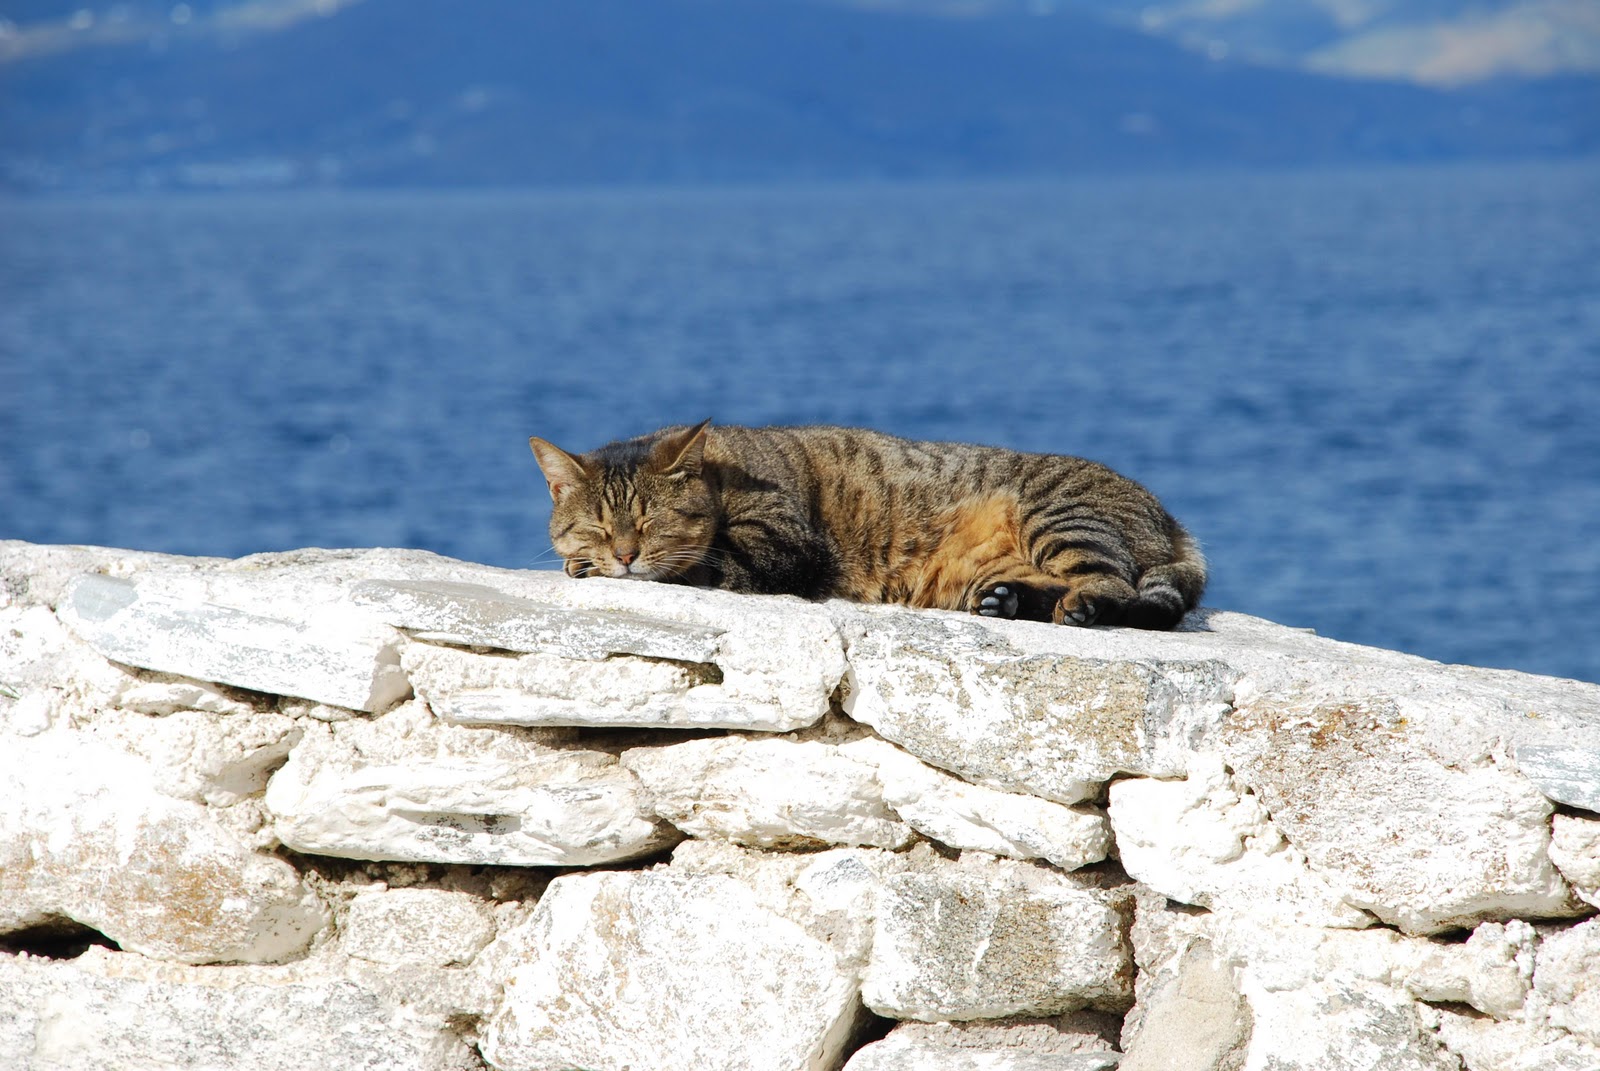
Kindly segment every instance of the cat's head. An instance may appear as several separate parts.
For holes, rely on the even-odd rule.
[[[718,502],[702,471],[702,460],[709,420],[692,428],[669,430],[639,439],[613,443],[586,454],[573,455],[536,436],[529,443],[546,478],[553,502],[550,532],[554,548],[564,559],[569,576],[600,576],[658,580],[673,579],[698,565],[708,555],[718,521]]]

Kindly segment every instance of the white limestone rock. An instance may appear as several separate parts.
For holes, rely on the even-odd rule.
[[[137,680],[126,670],[108,662],[84,642],[69,633],[48,606],[0,606],[0,735],[32,736],[82,719],[102,707],[114,704],[117,696]]]
[[[840,848],[808,853],[772,852],[744,848],[723,840],[686,840],[674,849],[670,869],[681,874],[731,877],[749,887],[763,907],[801,925],[809,934],[831,947],[841,967],[856,976],[864,966],[870,953],[877,900],[887,877],[917,865],[918,849],[903,853],[867,848]]]
[[[881,1041],[870,1044],[857,1051],[845,1065],[844,1071],[1113,1071],[1120,1065],[1117,1053],[1043,1053],[1011,1048],[984,1049],[944,1044],[928,1038],[903,1035],[897,1030]]]
[[[90,574],[72,583],[63,595],[58,613],[69,628],[107,658],[124,664],[274,694],[294,696],[370,712],[382,710],[409,694],[410,686],[399,664],[399,635],[357,615],[325,613],[282,618],[199,600],[157,577],[134,581]]]
[[[301,953],[328,921],[325,909],[285,862],[248,851],[200,806],[160,794],[149,765],[79,734],[53,732],[9,741],[0,754],[0,855],[0,933],[8,933],[66,918],[101,932],[123,948],[154,958],[187,963],[279,961]]]
[[[1583,909],[1548,858],[1551,804],[1523,778],[1486,755],[1473,762],[1446,762],[1393,700],[1304,704],[1286,709],[1281,702],[1256,693],[1237,710],[1228,727],[1230,764],[1272,815],[1279,829],[1348,904],[1367,910],[1410,934],[1428,934],[1493,918],[1571,916]]]
[[[1112,1013],[1085,1010],[1053,1018],[930,1022],[906,1021],[898,1023],[884,1039],[859,1049],[845,1068],[942,1071],[953,1068],[975,1071],[1107,1071],[1118,1066],[1121,1055],[1114,1045],[1121,1019]]]
[[[215,714],[196,709],[181,709],[164,716],[152,716],[115,708],[102,713],[85,731],[85,735],[145,760],[149,765],[159,790],[174,797],[226,808],[264,791],[271,772],[280,767],[303,732],[292,719],[281,714],[247,709],[241,713]]]
[[[1105,859],[1113,842],[1106,816],[1096,810],[1070,807],[1029,795],[974,785],[927,764],[881,739],[867,737],[841,745],[841,752],[875,766],[885,800],[904,821],[923,835],[953,848],[980,851],[1016,859],[1043,859],[1069,871]]]
[[[1499,1021],[1443,1006],[1436,1008],[1424,1006],[1419,1015],[1431,1026],[1446,1049],[1460,1060],[1457,1066],[1469,1071],[1593,1071],[1600,1066],[1600,1047],[1593,1046],[1570,1034],[1542,1023],[1518,1020]]]
[[[466,892],[435,888],[399,888],[364,892],[356,896],[348,906],[342,929],[342,949],[353,958],[385,965],[456,967],[467,965],[495,937],[496,925],[493,911],[485,901]]]
[[[483,1066],[470,1044],[445,1020],[393,1001],[358,982],[327,972],[299,972],[256,966],[188,967],[152,963],[136,955],[94,948],[67,962],[0,953],[0,1048],[6,1067],[15,1071],[77,1071],[89,1068],[178,1071],[300,1071],[309,1067],[353,1071],[477,1071]]]
[[[279,838],[296,851],[356,859],[499,865],[592,865],[636,858],[671,844],[678,836],[646,809],[636,778],[607,753],[573,748],[555,749],[508,731],[439,726],[420,703],[409,703],[374,721],[307,726],[305,737],[268,784],[265,800]]]
[[[569,666],[519,702],[501,685],[469,686],[456,695],[435,687],[448,716],[462,720],[516,724],[663,727],[717,727],[783,732],[811,725],[825,714],[845,669],[842,642],[826,611],[796,599],[745,596],[642,582],[570,579],[560,574],[512,573],[461,566],[451,572],[472,577],[472,582],[421,580],[360,582],[352,587],[352,596],[380,617],[425,639],[545,655],[567,660],[628,660],[626,655],[686,663],[694,685],[629,704],[598,701],[606,689],[605,672]]]
[[[1464,944],[1397,942],[1387,957],[1396,964],[1395,975],[1403,975],[1403,988],[1418,999],[1434,1003],[1468,1004],[1481,1013],[1500,1019],[1511,1018],[1523,1008],[1533,983],[1536,935],[1533,926],[1519,919],[1504,923],[1484,923],[1478,926]]]
[[[972,782],[1070,804],[1095,797],[1102,783],[1121,772],[1174,776],[1182,773],[1182,757],[1174,742],[1204,731],[1226,715],[1237,672],[1220,662],[1138,659],[1112,661],[1065,654],[1028,654],[1011,643],[1011,635],[971,618],[951,614],[839,611],[849,638],[849,664],[844,712],[923,760]]]
[[[442,720],[460,724],[547,726],[741,728],[773,730],[788,724],[772,704],[750,704],[730,699],[719,683],[721,673],[708,663],[689,663],[625,656],[591,661],[546,653],[516,655],[474,653],[427,643],[413,643],[402,658],[418,694]]]
[[[1252,1023],[1249,1047],[1244,1066],[1250,1070],[1271,1068],[1275,1071],[1460,1071],[1457,1059],[1442,1047],[1430,1031],[1418,1006],[1410,998],[1390,987],[1355,981],[1319,981],[1293,989],[1271,989],[1261,986],[1246,971],[1244,991],[1249,1001]]]
[[[681,661],[708,662],[716,655],[722,630],[626,612],[597,614],[539,602],[480,584],[445,581],[367,581],[355,583],[349,592],[356,603],[377,608],[385,619],[425,639],[466,646],[493,647],[510,651],[551,654],[580,660],[603,660],[620,653]]]
[[[877,902],[872,953],[863,977],[863,999],[872,1011],[891,1018],[929,1020],[1051,1015],[1086,1007],[1123,1011],[1131,1001],[1133,974],[1127,935],[1132,906],[1126,893],[1106,890],[1050,868],[973,854],[954,863],[888,877]]]
[[[1372,921],[1366,914],[1346,904],[1321,876],[1310,870],[1303,854],[1286,842],[1258,800],[1231,777],[1216,753],[1197,753],[1190,758],[1188,779],[1166,781],[1144,778],[1118,780],[1110,786],[1110,816],[1121,862],[1129,874],[1172,899],[1200,907],[1248,914],[1264,922],[1295,922],[1325,926],[1364,927]]]
[[[1600,812],[1600,746],[1571,746],[1552,744],[1524,744],[1516,749],[1515,759],[1518,770],[1533,782],[1540,791],[1553,801],[1592,812]]]
[[[1188,1071],[1222,1071],[1240,1066],[1252,1035],[1252,1018],[1248,1006],[1237,987],[1232,964],[1218,960],[1209,942],[1200,940],[1189,945],[1177,959],[1169,979],[1139,999],[1146,1005],[1140,1026],[1120,1063],[1124,1071],[1167,1071],[1178,1068]]]
[[[1545,933],[1538,949],[1533,981],[1534,1015],[1541,1015],[1553,1027],[1567,1031],[1590,1046],[1600,1047],[1600,948],[1600,919],[1591,919],[1578,925]]]
[[[1575,894],[1592,906],[1600,907],[1600,818],[1592,819],[1562,814],[1552,815],[1552,837],[1549,852],[1552,861],[1572,887]]]
[[[502,939],[501,961],[515,963],[505,981],[503,998],[486,1022],[481,1052],[500,1071],[649,1068],[653,1071],[824,1071],[838,1065],[858,1019],[859,1003],[854,975],[840,966],[832,950],[797,924],[764,908],[748,885],[731,878],[666,871],[602,872],[561,876],[552,882],[529,921]]]
[[[183,711],[199,711],[217,714],[247,716],[257,710],[254,704],[229,695],[227,690],[211,682],[180,678],[165,674],[146,674],[141,678],[130,679],[114,698],[116,707],[143,714],[164,716]]]
[[[816,740],[730,736],[689,741],[668,746],[632,748],[621,755],[622,765],[637,775],[650,795],[655,812],[691,836],[724,838],[746,846],[768,848],[807,848],[838,845],[856,845],[894,848],[906,845],[915,833],[887,806],[873,766],[850,757],[841,747]]]

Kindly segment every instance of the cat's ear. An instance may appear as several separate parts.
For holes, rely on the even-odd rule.
[[[712,420],[708,419],[694,427],[665,438],[652,449],[650,462],[653,469],[660,474],[669,475],[676,473],[698,474],[701,469],[706,435]]]
[[[552,499],[558,499],[562,493],[585,479],[586,473],[581,461],[549,442],[538,437],[530,437],[529,445],[546,478]]]

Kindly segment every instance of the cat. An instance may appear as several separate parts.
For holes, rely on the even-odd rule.
[[[912,441],[869,430],[835,427],[712,427],[709,420],[692,427],[674,426],[575,456],[536,436],[529,441],[553,497],[550,537],[569,575],[647,579],[751,593],[786,594],[966,611],[988,617],[1170,630],[1197,604],[1206,582],[1206,563],[1195,541],[1144,487],[1091,460],[956,443]]]

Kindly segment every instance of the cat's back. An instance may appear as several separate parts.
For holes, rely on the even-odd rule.
[[[829,425],[759,426],[714,426],[705,451],[709,460],[744,471],[760,479],[782,480],[798,490],[808,490],[815,484],[909,490],[921,485],[950,489],[949,479],[1000,474],[1001,470],[1025,468],[1032,459],[1050,456],[1026,454],[1004,448],[957,442],[912,440],[869,429]],[[1082,459],[1061,457],[1056,460],[1086,464]]]

